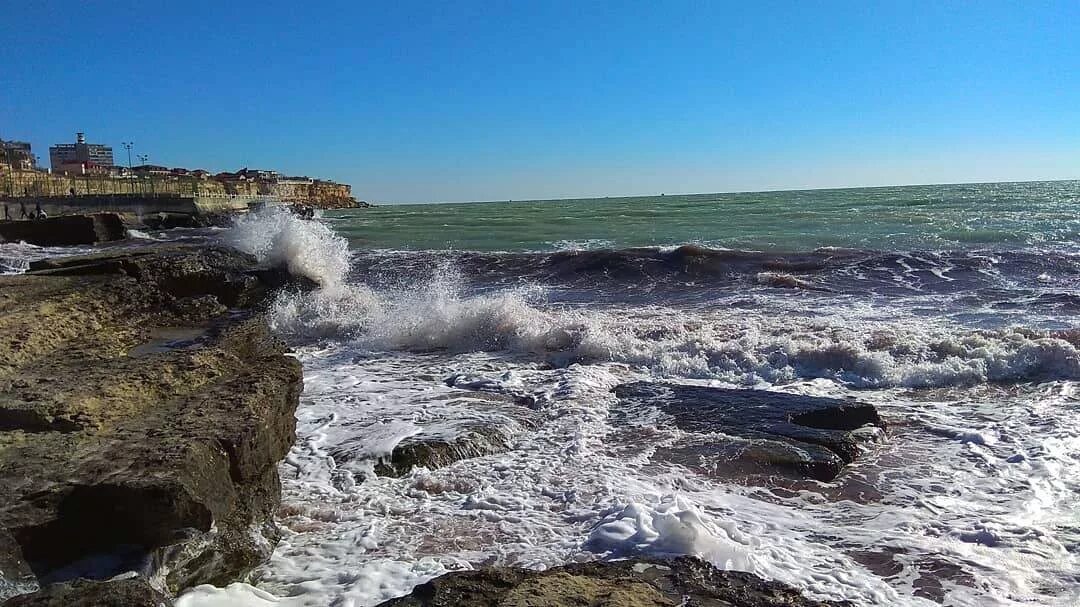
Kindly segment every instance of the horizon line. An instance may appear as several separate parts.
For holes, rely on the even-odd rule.
[[[913,187],[977,185],[1021,184],[1032,183],[1050,183],[1080,181],[1080,178],[1055,178],[1053,179],[1036,179],[993,181],[971,181],[868,185],[765,189],[759,190],[739,190],[708,192],[637,194],[602,196],[539,198],[472,200],[434,201],[367,201],[372,204],[387,206],[422,205],[485,204],[523,202],[553,202],[583,200],[623,199],[634,198],[655,198],[663,196],[698,196],[714,194],[719,195],[758,194],[791,192],[832,191]]]

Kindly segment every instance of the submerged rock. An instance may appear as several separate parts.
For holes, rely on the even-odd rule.
[[[83,245],[119,240],[129,237],[128,233],[119,215],[111,212],[87,215],[69,215],[33,220],[11,221],[0,221],[0,242],[24,242],[39,246],[62,246]]]
[[[637,559],[624,561],[578,563],[541,571],[512,568],[488,568],[450,573],[418,586],[409,595],[382,603],[380,607],[574,607],[584,606],[607,607],[821,607],[845,604],[819,601],[807,598],[796,590],[779,582],[770,582],[749,573],[719,570],[704,561],[691,557],[683,557],[671,560]]]
[[[886,425],[872,405],[853,401],[747,389],[726,389],[675,384],[639,382],[617,386],[614,391],[621,402],[620,416],[630,417],[646,409],[657,409],[672,418],[672,423],[687,434],[675,445],[658,449],[653,457],[685,465],[713,475],[733,477],[767,474],[805,476],[824,481],[830,480],[859,455],[865,443],[879,439]]]
[[[112,254],[38,262],[27,275],[0,277],[0,487],[0,574],[0,596],[83,577],[101,581],[134,570],[157,591],[172,593],[197,583],[229,583],[269,556],[278,535],[272,516],[280,499],[277,465],[294,441],[294,413],[302,385],[301,368],[259,319],[239,310],[256,305],[288,277],[281,271],[259,267],[251,257],[229,249],[165,246]],[[161,334],[188,335],[181,344],[159,343]],[[62,596],[62,590],[45,589],[46,596]]]
[[[354,436],[342,439],[326,451],[338,465],[356,472],[372,472],[377,475],[396,477],[406,475],[416,468],[434,469],[444,467],[460,460],[494,454],[508,450],[511,438],[522,429],[534,427],[538,424],[537,413],[515,404],[510,396],[485,394],[465,394],[448,402],[450,414],[444,417],[401,423],[395,433],[399,436],[386,446],[386,437],[375,438],[381,428],[392,430],[391,424],[374,424],[357,428]],[[372,452],[373,447],[386,449],[386,452]]]

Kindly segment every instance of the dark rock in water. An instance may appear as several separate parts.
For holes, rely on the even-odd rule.
[[[523,427],[534,427],[538,424],[535,412],[512,404],[512,397],[485,393],[481,395],[471,394],[462,398],[468,413],[463,410],[461,416],[426,420],[420,424],[420,432],[403,439],[394,446],[388,455],[380,453],[371,463],[371,469],[376,475],[394,477],[403,476],[418,467],[433,469],[444,467],[460,460],[489,455],[507,450],[512,436]],[[326,450],[339,466],[350,464],[373,457],[368,451],[370,439],[361,426],[356,437],[346,439]]]
[[[738,477],[749,475],[782,473],[829,481],[858,456],[863,444],[880,436],[886,425],[872,405],[853,401],[747,389],[724,389],[663,383],[640,382],[616,387],[614,391],[620,399],[625,415],[644,408],[655,408],[672,417],[674,425],[690,434],[679,444],[657,450],[656,457],[682,464],[716,475]]]
[[[283,271],[260,267],[248,256],[229,249],[164,246],[119,253],[38,262],[30,274],[0,277],[0,488],[0,595],[83,577],[103,580],[130,570],[165,586],[155,590],[173,592],[200,583],[227,584],[269,556],[278,535],[272,516],[281,497],[277,466],[294,441],[294,414],[302,384],[301,368],[257,316],[228,310],[254,306],[288,278]],[[191,335],[195,342],[178,348],[148,348],[161,334]]]
[[[126,607],[168,607],[173,604],[169,597],[151,587],[145,579],[137,577],[105,582],[82,579],[52,585],[32,594],[17,596],[3,603],[4,607],[101,607],[105,606]]]
[[[719,570],[704,561],[691,557],[683,557],[671,560],[637,559],[624,561],[578,563],[541,571],[512,568],[488,568],[450,573],[418,586],[409,595],[382,603],[380,607],[546,607],[818,607],[847,605],[810,599],[785,584],[767,581],[750,573]]]
[[[148,228],[154,230],[162,230],[182,228],[226,227],[232,225],[238,215],[234,213],[204,213],[200,214],[180,213],[170,213],[163,212],[139,217],[139,221]]]
[[[127,231],[119,215],[112,212],[88,215],[71,215],[52,217],[44,219],[0,222],[0,241],[13,242],[24,242],[39,246],[62,246],[83,245],[120,240],[128,237]]]
[[[493,424],[467,423],[455,424],[452,433],[441,432],[434,434],[421,433],[404,439],[395,447],[387,460],[377,462],[374,467],[375,473],[380,476],[402,476],[418,466],[433,469],[443,467],[457,461],[502,452],[508,448],[508,434],[504,428]]]

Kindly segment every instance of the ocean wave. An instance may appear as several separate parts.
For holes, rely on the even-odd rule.
[[[715,310],[691,312],[655,306],[604,310],[546,305],[542,288],[524,287],[483,294],[466,294],[454,269],[444,266],[429,283],[390,291],[377,291],[358,284],[335,291],[280,295],[271,315],[273,327],[295,338],[335,338],[352,340],[356,348],[368,351],[500,351],[535,356],[553,364],[616,362],[643,367],[663,376],[715,379],[738,384],[783,383],[808,378],[826,378],[854,388],[956,386],[992,382],[1080,379],[1080,338],[1073,333],[1026,329],[966,330],[927,320],[899,317],[891,321],[854,315],[811,318],[780,317],[765,310]]]
[[[412,280],[428,276],[431,268],[448,262],[457,266],[464,277],[489,284],[511,284],[525,280],[536,284],[591,290],[654,290],[680,292],[751,287],[796,288],[845,293],[877,293],[888,295],[961,292],[1000,288],[1069,290],[1080,278],[1080,255],[1033,250],[989,251],[928,251],[888,252],[840,248],[821,248],[807,252],[772,252],[719,249],[690,244],[673,247],[654,247],[619,249],[579,249],[545,252],[402,251],[392,255],[362,252],[354,260],[358,273],[373,277]]]
[[[336,292],[344,285],[352,256],[347,240],[335,234],[330,228],[318,221],[301,220],[282,207],[271,207],[241,218],[222,236],[225,241],[239,250],[252,254],[262,262],[285,265],[292,274],[309,278],[319,284],[324,290]]]
[[[429,258],[425,277],[396,273],[397,283],[375,287],[348,281],[351,254],[345,241],[320,222],[302,221],[283,211],[271,210],[242,219],[226,238],[265,261],[287,264],[291,271],[316,280],[323,288],[310,292],[281,293],[270,308],[271,326],[294,339],[347,339],[363,351],[491,351],[533,356],[555,365],[613,362],[639,366],[661,376],[714,379],[737,384],[781,383],[810,378],[826,378],[854,388],[949,386],[1080,378],[1080,341],[1075,333],[1013,328],[973,330],[951,326],[946,320],[910,316],[897,307],[892,318],[882,319],[880,310],[860,314],[849,305],[812,317],[778,313],[761,307],[684,310],[660,306],[568,307],[549,304],[547,290],[525,279],[513,288],[472,289],[458,258]],[[868,252],[824,251],[776,260],[762,254],[685,246],[669,251],[648,249],[550,254],[546,259],[572,259],[579,269],[636,259],[723,260],[736,260],[764,269],[754,274],[754,280],[773,286],[819,290],[827,287],[797,275],[824,266],[826,256],[866,256]],[[924,255],[905,257],[905,266],[927,262]],[[972,263],[992,263],[985,257],[971,256]],[[402,257],[382,255],[391,262]]]

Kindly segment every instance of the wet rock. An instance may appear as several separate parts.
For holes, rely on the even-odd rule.
[[[866,443],[880,439],[886,426],[872,405],[854,401],[797,395],[762,390],[728,389],[661,383],[640,382],[616,387],[614,391],[622,406],[616,417],[631,418],[648,409],[656,409],[671,417],[673,424],[688,434],[676,444],[658,449],[654,457],[684,465],[712,475],[734,477],[777,474],[808,477],[824,481],[830,480],[858,456]]]
[[[488,455],[504,451],[508,448],[509,433],[503,428],[492,424],[474,424],[464,423],[445,428],[453,432],[422,433],[403,439],[393,450],[389,458],[377,462],[374,466],[375,473],[380,476],[402,476],[418,466],[430,469],[440,468],[459,460]]]
[[[104,606],[129,607],[168,607],[173,604],[170,598],[151,587],[145,579],[138,577],[132,577],[126,579],[103,582],[83,579],[52,585],[32,594],[17,596],[3,603],[4,607],[100,607]]]
[[[259,266],[251,256],[226,247],[214,246],[166,245],[125,251],[41,260],[30,264],[27,275],[69,276],[118,275],[133,278],[140,284],[153,287],[161,294],[173,299],[212,296],[222,305],[229,307],[249,307],[261,301],[272,291],[297,281],[288,275],[284,269]]]
[[[162,230],[182,228],[226,227],[232,225],[238,215],[234,213],[201,213],[197,214],[185,213],[174,213],[160,212],[139,217],[139,221],[146,227],[153,230]]]
[[[624,561],[579,563],[541,571],[512,568],[490,568],[450,573],[418,586],[409,595],[382,603],[379,607],[448,607],[466,605],[474,607],[757,607],[821,607],[845,604],[816,601],[783,584],[764,580],[750,573],[719,570],[704,561],[691,557],[682,557],[673,560],[637,559]]]
[[[272,515],[280,499],[277,465],[294,441],[294,413],[302,383],[301,366],[268,331],[263,320],[242,310],[258,305],[273,288],[288,281],[283,271],[258,267],[250,257],[228,249],[163,246],[111,254],[39,262],[27,275],[0,277],[0,487],[0,565],[0,599],[26,588],[28,581],[43,586],[83,577],[100,580],[133,570],[169,593],[200,583],[228,583],[268,557],[278,536]],[[197,334],[195,345],[147,348],[160,334]]]
[[[444,467],[460,460],[494,454],[507,450],[513,437],[523,429],[536,427],[539,422],[537,413],[515,404],[512,396],[483,393],[464,395],[446,402],[446,415],[419,421],[397,422],[397,431],[389,424],[373,424],[357,427],[353,435],[337,436],[327,451],[337,464],[362,476],[369,471],[379,476],[400,477],[419,467],[434,469]],[[391,433],[405,436],[392,444],[388,452],[372,452],[373,444],[386,444],[383,428]]]
[[[112,213],[101,213],[88,215],[67,215],[34,220],[8,221],[0,221],[0,242],[24,242],[39,246],[60,246],[83,245],[120,240],[128,237],[127,231],[119,215]]]

